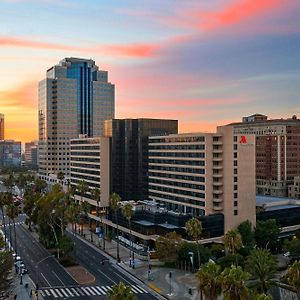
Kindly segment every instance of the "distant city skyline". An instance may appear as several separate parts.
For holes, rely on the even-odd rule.
[[[100,68],[109,71],[111,81],[116,85],[116,118],[162,118],[179,119],[179,132],[215,131],[215,126],[241,120],[242,116],[258,113],[266,114],[271,118],[290,117],[294,114],[300,115],[299,95],[300,61],[300,2],[292,0],[231,0],[149,1],[125,0],[116,4],[109,1],[61,1],[57,2],[30,0],[0,0],[0,112],[5,115],[5,138],[26,141],[36,140],[38,136],[38,82],[45,78],[46,70],[65,57],[75,57],[90,58],[96,61]]]

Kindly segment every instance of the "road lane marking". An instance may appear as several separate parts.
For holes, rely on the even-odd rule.
[[[51,285],[42,272],[40,272],[41,275],[46,282],[49,286],[49,287],[53,287]]]
[[[62,284],[64,286],[65,286],[64,282],[60,279],[56,273],[52,270],[52,272]]]
[[[90,287],[97,295],[101,295],[102,293],[98,291],[95,287]]]
[[[81,296],[80,295],[75,288],[71,288],[72,292],[77,296]]]
[[[137,287],[145,293],[148,293],[148,291],[142,287],[140,286]]]
[[[73,297],[74,296],[72,292],[69,290],[71,289],[65,288],[65,290],[68,294],[69,292],[69,295]]]
[[[98,273],[99,272],[107,278],[107,279],[115,284],[117,284],[117,282],[116,282],[112,279],[109,277],[103,272],[98,268],[97,269]]]
[[[92,295],[96,295],[96,293],[91,289],[89,288],[91,287],[86,287],[86,288]]]
[[[54,292],[55,291],[51,289],[50,291],[55,298],[56,298],[60,297]]]
[[[69,297],[69,296],[63,288],[61,288],[58,290],[62,292],[62,295],[63,293],[65,297]]]

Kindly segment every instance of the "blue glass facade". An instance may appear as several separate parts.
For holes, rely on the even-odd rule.
[[[94,78],[97,78],[97,72],[92,70],[91,66],[86,62],[82,62],[71,62],[71,65],[67,69],[67,78],[77,79],[77,101],[78,121],[80,125],[80,134],[87,134],[88,136],[92,136],[93,130],[93,113],[92,115],[93,107],[93,88],[92,83]]]

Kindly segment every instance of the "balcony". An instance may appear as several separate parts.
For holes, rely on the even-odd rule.
[[[223,202],[223,199],[221,198],[213,198],[213,202],[215,203],[219,203]]]
[[[216,211],[221,211],[224,209],[222,207],[218,206],[213,206],[213,210]]]
[[[213,184],[215,186],[223,186],[223,182],[221,181],[214,181]]]
[[[221,173],[214,173],[213,176],[213,178],[222,178],[223,176],[223,174]]]
[[[213,165],[213,169],[218,170],[224,169],[222,168],[224,167],[220,164],[221,165]]]
[[[213,193],[214,194],[218,195],[223,194],[223,190],[214,190]]]

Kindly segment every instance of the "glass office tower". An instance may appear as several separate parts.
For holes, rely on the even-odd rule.
[[[108,82],[108,72],[99,70],[94,61],[90,59],[70,58],[64,58],[59,64],[48,69],[46,78],[39,83],[39,173],[46,176],[63,172],[67,177],[70,172],[69,162],[70,152],[70,139],[77,138],[79,134],[84,134],[89,137],[97,136],[101,136],[103,132],[104,121],[110,119],[114,118],[115,110],[114,98],[115,90],[114,85]]]

